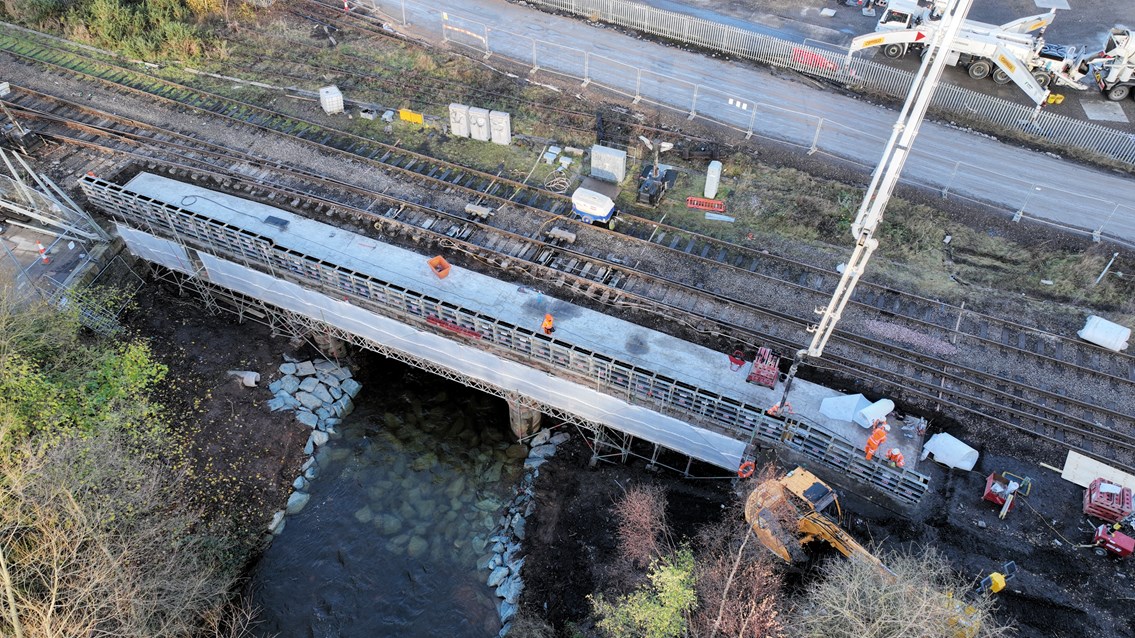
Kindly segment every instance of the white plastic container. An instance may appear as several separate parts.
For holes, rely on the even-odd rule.
[[[1131,333],[1131,329],[1091,314],[1087,319],[1085,326],[1076,334],[1085,340],[1116,352],[1121,352],[1128,348]]]
[[[320,105],[327,115],[331,115],[344,112],[344,104],[343,97],[336,85],[330,86],[319,88]]]
[[[719,188],[722,167],[722,162],[715,160],[709,163],[704,191],[704,197],[708,199],[715,199]]]
[[[489,114],[489,118],[491,137],[491,141],[496,144],[503,145],[510,145],[511,141],[511,121],[509,112],[491,111]]]
[[[462,104],[452,103],[449,105],[450,127],[450,131],[453,136],[465,138],[469,137],[470,133],[469,118],[469,106]]]
[[[469,120],[470,138],[480,141],[489,141],[491,136],[489,122],[489,110],[477,107],[469,107]]]

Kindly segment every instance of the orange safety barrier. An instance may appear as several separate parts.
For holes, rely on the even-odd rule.
[[[428,260],[428,263],[431,269],[439,279],[444,279],[450,273],[451,265],[441,256],[436,256]]]
[[[726,208],[724,201],[695,197],[692,196],[687,198],[687,207],[700,209],[709,211],[724,212]]]

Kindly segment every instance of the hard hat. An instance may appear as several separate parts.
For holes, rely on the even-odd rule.
[[[553,318],[551,314],[546,314],[545,316],[545,320],[548,321],[548,320],[552,320]]]
[[[891,430],[890,425],[884,422],[882,425],[884,431],[888,432]]]
[[[890,454],[893,455],[898,455],[900,454],[900,450],[898,448],[894,448],[890,450]]]

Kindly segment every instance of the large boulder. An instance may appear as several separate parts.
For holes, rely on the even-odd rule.
[[[308,393],[312,393],[320,384],[317,378],[313,376],[309,376],[302,380],[299,385],[299,390]]]
[[[319,399],[323,404],[331,404],[334,400],[327,388],[327,387],[322,384],[317,383],[315,388],[311,391],[312,395]]]
[[[558,446],[562,444],[570,439],[570,434],[565,432],[561,432],[551,437],[548,442],[549,444]]]
[[[297,368],[295,363],[289,362],[279,365],[279,372],[284,375],[291,375],[295,374]]]
[[[314,375],[316,372],[316,368],[310,360],[296,363],[296,370],[295,374],[300,377],[305,377]]]
[[[323,403],[318,398],[307,392],[303,391],[296,392],[295,398],[305,407],[310,410],[314,411],[323,406]]]
[[[296,412],[296,418],[299,422],[312,428],[316,427],[318,425],[319,421],[318,417],[310,411],[301,409]]]
[[[349,378],[344,380],[340,384],[340,388],[348,395],[353,398],[358,394],[362,387],[360,383],[353,379]]]
[[[502,566],[498,566],[492,570],[487,579],[487,585],[491,587],[498,587],[509,575],[510,571],[508,567]]]
[[[549,439],[551,435],[551,430],[542,430],[535,435],[529,443],[532,447],[536,447],[545,444]]]
[[[537,446],[532,448],[529,454],[529,458],[538,458],[545,459],[554,456],[556,452],[556,446],[548,444]]]
[[[300,385],[300,379],[292,375],[286,375],[279,380],[281,390],[289,394],[294,394],[298,389]]]
[[[290,515],[296,514],[304,508],[310,499],[310,494],[304,492],[296,491],[289,496],[286,507],[286,513]]]

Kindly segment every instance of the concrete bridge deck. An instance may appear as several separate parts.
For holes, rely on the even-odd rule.
[[[792,443],[802,436],[797,449],[876,485],[909,483],[909,498],[921,497],[927,478],[911,471],[919,453],[914,442],[892,435],[910,461],[906,471],[893,471],[881,463],[865,463],[860,452],[866,434],[858,425],[822,416],[819,402],[840,393],[819,385],[797,380],[791,398],[798,414],[807,416],[808,423],[787,424],[762,413],[780,398],[780,392],[745,382],[748,366],[735,371],[727,355],[551,296],[546,293],[454,266],[446,278],[436,277],[423,255],[267,205],[152,174],[140,173],[123,187],[89,176],[80,183],[90,199],[128,222],[118,229],[132,251],[144,258],[327,324],[529,400],[656,444],[730,471],[736,471],[751,441]],[[550,337],[540,333],[544,313],[554,314],[557,331]],[[380,315],[370,306],[385,306]]]

